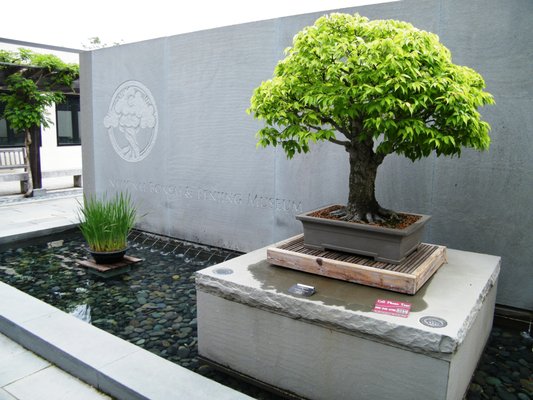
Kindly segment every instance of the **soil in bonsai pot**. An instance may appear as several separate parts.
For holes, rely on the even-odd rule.
[[[362,221],[357,222],[353,221],[346,221],[340,217],[335,215],[331,215],[331,213],[338,210],[344,207],[340,205],[334,205],[329,207],[321,209],[307,215],[314,217],[348,222],[356,224],[360,224],[373,225],[395,229],[404,229],[408,227],[420,219],[422,217],[419,215],[415,215],[404,213],[397,213],[398,218],[393,221],[387,221],[370,223]]]

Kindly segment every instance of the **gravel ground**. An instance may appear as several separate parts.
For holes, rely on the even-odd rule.
[[[522,332],[508,328],[494,326],[491,332],[490,338],[476,370],[465,399],[480,399],[529,400],[533,398],[533,340],[530,336],[533,332]]]

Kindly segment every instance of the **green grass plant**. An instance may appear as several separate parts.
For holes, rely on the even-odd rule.
[[[108,252],[122,250],[127,247],[127,238],[136,221],[137,215],[137,210],[131,199],[130,194],[118,193],[108,200],[106,194],[101,200],[94,196],[88,198],[84,196],[84,207],[80,207],[78,214],[80,222],[79,227],[91,250],[98,252]]]

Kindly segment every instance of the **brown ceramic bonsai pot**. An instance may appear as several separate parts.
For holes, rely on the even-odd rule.
[[[431,217],[427,215],[408,213],[420,217],[418,220],[404,229],[396,229],[367,224],[351,222],[315,217],[310,215],[326,207],[321,208],[304,213],[295,217],[303,223],[304,237],[304,245],[310,248],[322,250],[328,249],[357,254],[373,258],[377,261],[396,264],[400,263],[410,254],[417,249],[421,241],[424,226]]]

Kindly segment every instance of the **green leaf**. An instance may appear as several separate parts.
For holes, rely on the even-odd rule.
[[[42,68],[38,73],[33,72],[27,76],[24,69],[18,70],[8,75],[4,79],[7,91],[0,95],[0,99],[4,104],[4,111],[0,117],[5,118],[16,132],[23,132],[36,126],[49,126],[50,120],[47,114],[47,108],[55,103],[62,101],[64,98],[63,94],[53,87],[71,86],[79,76],[79,66],[72,64],[66,64],[56,56],[48,54],[41,54],[35,53],[30,50],[21,48],[16,52],[0,51],[0,62],[6,62],[23,65],[29,65]]]

